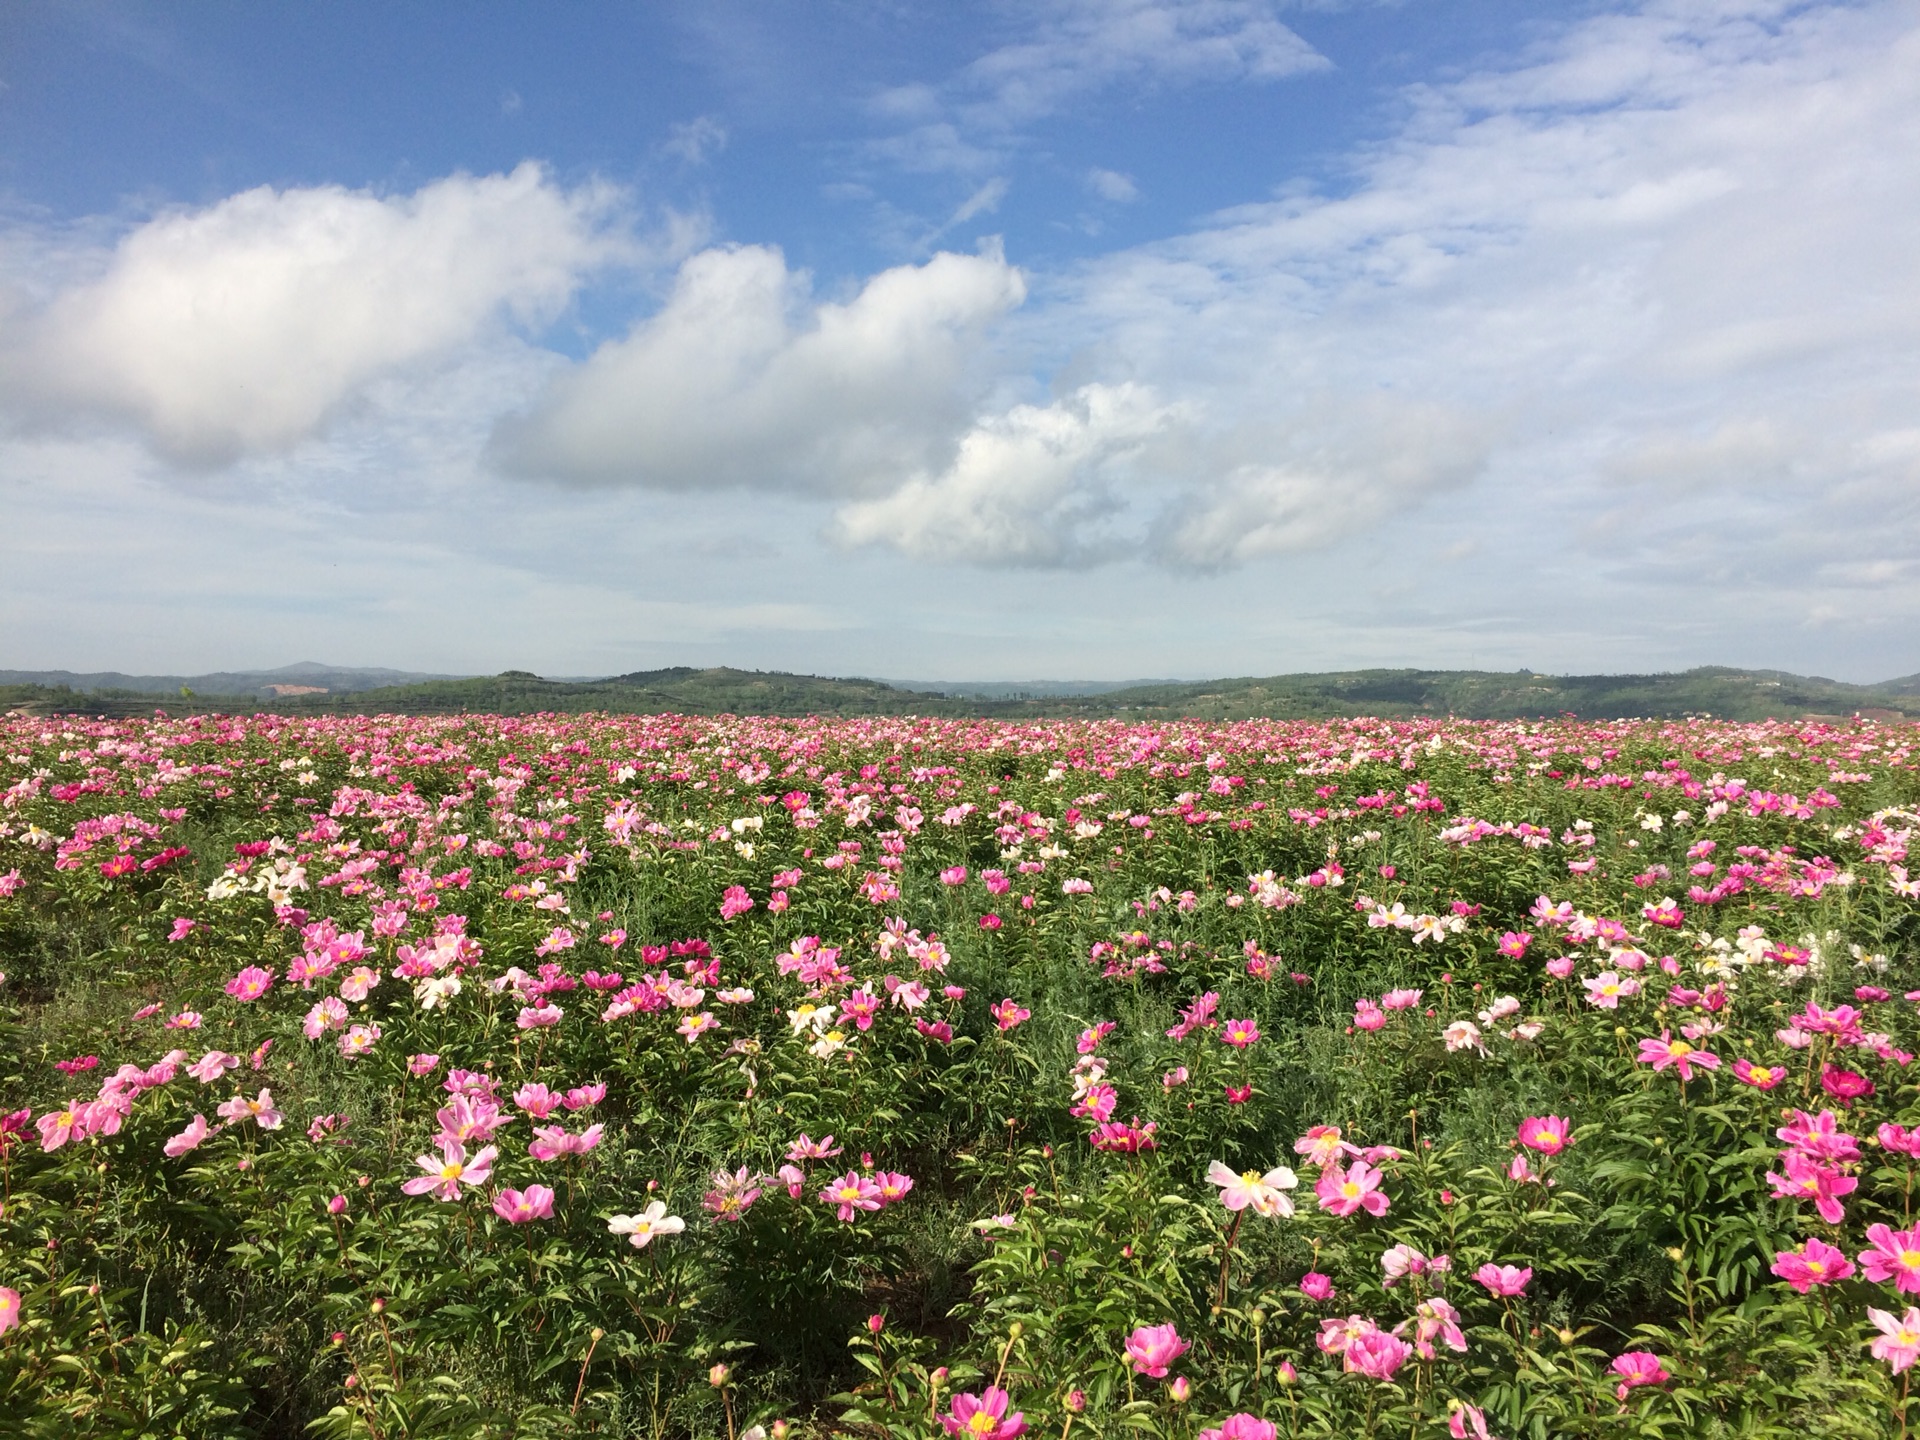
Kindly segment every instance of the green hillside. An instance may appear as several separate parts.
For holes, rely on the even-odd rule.
[[[675,667],[586,682],[552,681],[524,672],[280,699],[269,707],[286,714],[397,713],[416,714],[582,712],[857,716],[903,714],[1006,718],[1324,718],[1348,715],[1454,715],[1482,720],[1572,715],[1588,718],[1703,715],[1738,720],[1863,713],[1886,719],[1920,718],[1920,685],[1913,676],[1865,687],[1777,672],[1708,667],[1668,674],[1553,676],[1524,672],[1365,670],[1137,686],[1095,694],[1000,699],[905,689],[876,681],[714,668]],[[251,696],[107,691],[82,694],[59,686],[0,686],[0,708],[101,715],[260,710],[265,703]]]

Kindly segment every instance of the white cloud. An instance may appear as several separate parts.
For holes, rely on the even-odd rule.
[[[1141,84],[1274,79],[1328,67],[1329,62],[1277,18],[1277,7],[1262,0],[1053,0],[1030,11],[1033,26],[1025,38],[984,55],[961,72],[954,88],[973,97],[966,101],[976,120],[1007,126],[1027,123],[1053,113],[1076,97],[1115,83]]]
[[[948,221],[948,228],[961,225],[981,214],[995,212],[1009,191],[1009,182],[1002,177],[996,177],[980,187],[958,207]]]
[[[1157,554],[1175,566],[1212,569],[1328,546],[1352,531],[1422,502],[1435,491],[1462,487],[1477,476],[1486,459],[1490,436],[1485,426],[1427,404],[1409,404],[1384,395],[1349,400],[1324,395],[1310,397],[1290,426],[1251,421],[1245,431],[1209,443],[1212,453],[1187,471],[1216,476],[1178,496],[1155,533]]]
[[[631,483],[671,490],[739,486],[845,494],[865,493],[940,462],[970,417],[987,326],[1024,299],[1024,279],[996,251],[972,256],[942,252],[923,265],[897,267],[874,276],[847,302],[812,302],[805,275],[789,271],[779,250],[751,246],[707,250],[686,260],[664,308],[548,386],[527,414],[502,422],[495,452],[509,470],[581,482]]]
[[[849,544],[884,543],[917,557],[988,564],[1062,565],[1107,558],[1117,549],[1114,538],[1100,533],[1101,523],[1119,508],[1110,495],[1117,468],[1137,455],[1143,443],[1177,417],[1141,387],[1093,385],[1045,407],[1023,405],[980,421],[961,438],[952,462],[941,473],[917,475],[883,498],[850,503],[838,511],[837,535]]]
[[[409,195],[386,198],[338,187],[249,190],[202,210],[171,210],[122,237],[92,278],[62,287],[48,302],[14,321],[0,350],[0,391],[17,418],[55,426],[91,415],[131,424],[165,455],[190,464],[225,464],[242,454],[283,448],[307,436],[372,379],[400,368],[446,357],[505,317],[533,325],[554,314],[618,245],[604,227],[614,197],[600,188],[565,191],[531,162],[505,175],[448,177]]]
[[[1132,203],[1140,198],[1139,187],[1131,175],[1097,167],[1089,170],[1085,178],[1087,188],[1101,199],[1115,203]]]
[[[664,153],[677,157],[688,165],[699,166],[725,148],[729,137],[727,129],[712,116],[700,116],[690,121],[677,123],[670,127],[669,137],[662,147]]]
[[[1107,88],[1268,81],[1330,68],[1330,62],[1279,19],[1273,0],[1046,0],[1016,10],[1024,24],[1017,39],[988,51],[937,86],[922,82],[888,88],[873,96],[866,107],[873,119],[903,128],[870,144],[869,153],[914,172],[979,174],[999,164],[1019,131]]]

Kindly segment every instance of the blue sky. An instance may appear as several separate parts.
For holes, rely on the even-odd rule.
[[[1732,662],[1868,679],[1920,671],[1920,244],[1920,5],[1911,0],[1520,4],[1514,1],[1032,0],[1017,4],[761,3],[627,6],[73,5],[0,3],[0,665],[183,671],[294,660],[576,674],[707,663],[918,678],[1201,676],[1390,664],[1621,670]]]

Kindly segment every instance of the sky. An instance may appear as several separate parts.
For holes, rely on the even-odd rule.
[[[1386,665],[1589,672],[1757,665],[1867,682],[1920,670],[1920,0],[1006,0],[701,0],[692,4],[0,3],[0,667],[181,673],[313,661],[462,673],[609,674],[685,663],[927,680],[1193,678]]]

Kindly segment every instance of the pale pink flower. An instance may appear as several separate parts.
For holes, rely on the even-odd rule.
[[[412,1195],[432,1194],[436,1200],[449,1202],[459,1199],[459,1186],[479,1187],[490,1179],[492,1165],[498,1154],[497,1147],[488,1145],[470,1159],[463,1145],[452,1141],[442,1141],[440,1157],[422,1154],[414,1162],[425,1173],[403,1183],[402,1192]]]
[[[1893,1373],[1898,1374],[1920,1360],[1920,1308],[1910,1307],[1903,1316],[1897,1318],[1889,1312],[1870,1307],[1866,1315],[1881,1333],[1871,1341],[1870,1352],[1873,1357],[1887,1363]]]
[[[218,1107],[217,1114],[223,1119],[235,1124],[252,1119],[262,1130],[272,1130],[280,1127],[284,1119],[283,1114],[273,1106],[270,1090],[262,1088],[256,1098],[248,1098],[243,1094],[235,1096]]]
[[[197,1061],[187,1067],[187,1073],[202,1084],[214,1083],[227,1071],[237,1068],[240,1063],[239,1057],[216,1049],[208,1051]]]
[[[212,1131],[205,1117],[197,1113],[183,1131],[167,1140],[162,1149],[167,1156],[176,1158],[196,1148],[208,1138]]]
[[[1234,1172],[1220,1160],[1211,1162],[1207,1175],[1208,1182],[1220,1187],[1220,1201],[1229,1212],[1238,1212],[1249,1208],[1262,1217],[1290,1217],[1294,1212],[1292,1200],[1285,1192],[1296,1187],[1298,1178],[1289,1167],[1276,1167],[1263,1174],[1255,1171]]]
[[[550,1187],[532,1183],[524,1191],[509,1188],[503,1189],[496,1195],[492,1207],[494,1213],[511,1224],[519,1224],[552,1217],[555,1193]]]
[[[625,1234],[634,1248],[645,1248],[654,1238],[682,1233],[685,1229],[684,1218],[668,1214],[665,1203],[657,1200],[650,1203],[640,1215],[615,1215],[609,1218],[608,1229],[612,1234]]]

